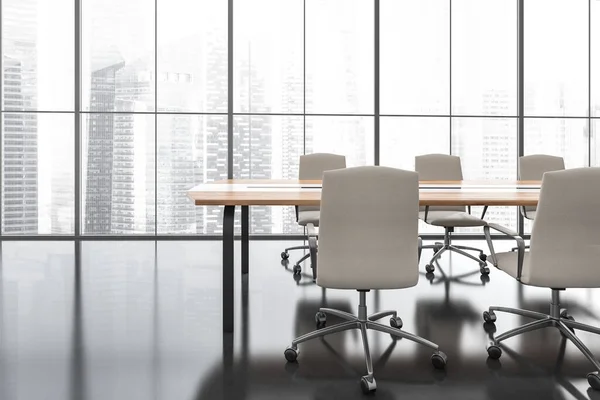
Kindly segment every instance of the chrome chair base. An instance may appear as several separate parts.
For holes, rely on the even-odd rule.
[[[550,314],[545,314],[526,310],[493,306],[483,313],[484,321],[488,324],[493,324],[496,320],[495,312],[504,312],[534,319],[535,320],[524,325],[510,330],[494,338],[487,347],[488,356],[493,359],[499,359],[502,354],[500,343],[509,338],[529,332],[549,327],[554,327],[558,329],[565,338],[570,340],[593,365],[596,371],[592,372],[587,375],[588,382],[593,389],[600,390],[600,364],[593,354],[588,348],[575,334],[575,329],[596,334],[600,334],[600,328],[577,322],[568,313],[566,309],[561,309],[559,299],[559,289],[552,289],[552,300],[550,306]]]
[[[295,246],[287,248],[285,248],[281,255],[282,260],[288,260],[289,258],[289,251],[294,250],[307,250],[309,249],[309,245],[302,245],[300,246]]]
[[[287,248],[280,254],[282,259],[281,263],[285,266],[289,265],[289,251],[294,250],[310,250],[310,245],[304,245],[300,246],[295,246]],[[293,265],[293,273],[295,277],[299,277],[302,272],[301,264],[311,256],[310,252],[305,254]]]
[[[491,272],[487,265],[487,257],[483,250],[474,247],[454,245],[451,244],[450,228],[446,228],[444,238],[444,243],[437,242],[433,245],[421,246],[425,249],[434,249],[434,254],[429,263],[425,265],[426,272],[431,273],[435,271],[434,263],[440,258],[443,253],[449,251],[457,253],[477,262],[480,267],[480,273],[483,275],[487,275]],[[480,253],[478,258],[466,251],[472,251]]]
[[[438,349],[438,345],[423,338],[401,330],[403,321],[397,316],[397,311],[383,311],[367,316],[366,291],[359,291],[360,299],[358,310],[358,316],[342,311],[328,308],[320,308],[316,316],[317,330],[301,336],[293,340],[291,346],[286,349],[284,354],[288,362],[295,362],[299,353],[298,344],[317,338],[349,330],[358,329],[361,333],[367,370],[367,374],[361,378],[361,387],[365,393],[376,391],[376,383],[374,375],[367,334],[368,329],[390,334],[395,338],[403,338],[429,347],[434,350],[431,360],[434,367],[438,369],[446,368],[447,356]],[[336,316],[347,321],[329,327],[325,327],[327,314]],[[389,326],[375,322],[387,316],[391,316]]]

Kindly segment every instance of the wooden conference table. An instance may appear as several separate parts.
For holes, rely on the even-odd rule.
[[[279,180],[224,180],[196,186],[188,191],[188,195],[197,206],[224,206],[223,221],[223,263],[222,282],[223,328],[224,332],[234,332],[234,212],[236,206],[241,206],[241,233],[242,273],[247,275],[249,268],[249,206],[316,206],[320,205],[321,181]],[[419,203],[423,206],[536,206],[538,201],[540,181],[421,181],[420,186]]]

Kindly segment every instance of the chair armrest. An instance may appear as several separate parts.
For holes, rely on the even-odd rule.
[[[519,240],[524,242],[522,238],[518,235],[518,233],[508,228],[498,224],[493,223],[489,223],[487,226],[491,228],[508,236],[512,237],[519,242]]]
[[[491,228],[495,230],[513,238],[517,243],[518,258],[517,261],[518,265],[517,274],[517,280],[521,281],[520,280],[523,266],[525,251],[525,242],[523,238],[516,232],[506,227],[497,224],[491,223],[484,227],[484,233],[488,242],[490,249],[493,263],[497,268],[497,262],[496,257],[490,235],[489,230]]]
[[[315,227],[314,224],[310,223],[306,225],[307,232],[307,236],[310,237],[318,237],[318,228]]]

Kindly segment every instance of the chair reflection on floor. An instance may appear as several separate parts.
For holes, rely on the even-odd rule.
[[[489,398],[503,400],[514,394],[515,390],[519,390],[519,395],[528,398],[565,399],[563,390],[575,399],[579,400],[600,399],[600,394],[589,387],[585,396],[561,374],[562,370],[566,348],[567,340],[563,337],[560,343],[557,358],[552,368],[543,368],[530,359],[504,345],[503,349],[504,353],[509,356],[511,360],[517,363],[520,370],[512,375],[504,372],[498,360],[487,360],[493,376],[486,385]],[[524,372],[524,368],[531,371],[531,375]]]
[[[443,299],[418,299],[416,303],[416,313],[417,335],[430,337],[450,352],[460,353],[460,338],[463,326],[470,323],[476,323],[480,321],[480,313],[473,307],[469,301],[462,300],[455,298],[450,299],[450,290],[451,286],[456,284],[474,286],[482,286],[486,283],[472,282],[464,281],[463,279],[474,275],[478,275],[489,280],[488,276],[481,275],[478,270],[453,276],[448,276],[441,268],[437,268],[435,272],[439,272],[442,276],[437,280],[428,273],[428,279],[432,285],[440,284],[444,284],[444,295]]]
[[[294,321],[295,325],[295,335],[298,336],[308,331],[315,329],[315,326],[319,327],[319,322],[315,317],[315,311],[322,307],[333,308],[350,313],[354,310],[351,304],[348,300],[333,300],[328,298],[326,288],[321,288],[321,297],[318,299],[302,299],[297,303],[295,317]],[[344,351],[345,335],[334,335],[327,338],[328,343],[338,349],[338,351]],[[309,341],[303,348],[305,352],[309,352],[322,353],[322,341]],[[329,317],[334,323],[337,322],[335,316]],[[306,284],[316,285],[311,280]],[[339,318],[339,322],[344,321]]]

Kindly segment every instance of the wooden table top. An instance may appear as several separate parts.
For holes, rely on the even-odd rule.
[[[316,206],[320,205],[321,181],[317,180],[264,180],[238,179],[219,181],[198,185],[188,191],[188,196],[194,201],[195,205],[263,206]],[[462,206],[537,206],[541,181],[492,180],[494,181],[420,181],[420,205],[439,206],[443,205]]]

